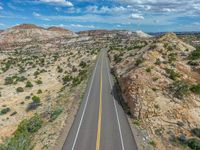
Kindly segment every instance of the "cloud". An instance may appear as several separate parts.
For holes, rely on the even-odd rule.
[[[188,12],[187,13],[192,15],[195,14],[199,14],[200,6],[200,0],[189,0],[191,1],[185,0],[148,0],[116,0],[119,4],[131,6],[133,9],[137,9],[142,12],[155,13],[169,13],[173,12],[182,13]]]
[[[3,10],[3,8],[4,7],[0,6],[0,10]]]
[[[142,14],[131,14],[130,18],[132,19],[139,20],[144,20],[144,16],[143,18]]]
[[[41,17],[41,15],[39,13],[33,12],[33,16],[36,17]]]
[[[1,23],[0,22],[0,26],[5,26],[5,24]]]
[[[95,28],[95,26],[93,25],[88,25],[74,24],[69,25],[72,27],[79,28]]]
[[[102,14],[107,14],[105,13],[109,14],[124,13],[126,13],[130,11],[132,9],[130,8],[121,6],[117,7],[111,7],[105,6],[99,7],[95,5],[94,6],[90,6],[86,7],[85,13],[89,13]]]
[[[72,7],[73,6],[72,2],[64,0],[38,0],[41,2],[52,4],[64,6]]]

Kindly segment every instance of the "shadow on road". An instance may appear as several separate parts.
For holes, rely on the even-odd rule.
[[[131,118],[133,118],[132,114],[131,113],[130,108],[126,102],[124,100],[122,95],[122,91],[117,81],[115,81],[113,87],[112,88],[112,92],[111,93],[116,101],[117,101],[118,104],[121,105],[125,113]]]

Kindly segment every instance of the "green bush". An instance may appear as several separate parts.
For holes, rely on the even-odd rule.
[[[11,109],[8,107],[6,108],[5,108],[0,111],[0,115],[3,115],[8,113],[8,111],[9,113]]]
[[[54,121],[63,111],[63,109],[61,108],[56,108],[55,110],[51,112],[50,121]]]
[[[41,94],[42,92],[42,90],[40,88],[37,92],[37,94]]]
[[[195,138],[191,138],[193,139],[189,139],[187,142],[187,145],[193,150],[200,150],[200,140]]]
[[[72,82],[72,86],[74,86],[74,87],[80,84],[82,80],[80,79],[82,78],[76,77],[74,78],[73,78]]]
[[[190,89],[193,93],[198,94],[200,95],[200,84],[196,85],[192,85],[192,87]]]
[[[142,59],[137,59],[135,65],[138,66],[144,62],[144,60]]]
[[[158,65],[162,64],[161,63],[160,59],[159,58],[157,59],[156,60],[155,64]]]
[[[117,63],[121,62],[122,60],[121,56],[117,54],[115,54],[114,57],[114,61]]]
[[[44,83],[40,80],[38,80],[34,82],[36,82],[36,84],[40,84]]]
[[[35,115],[35,116],[28,120],[26,119],[22,121],[18,127],[17,132],[25,132],[32,133],[36,132],[40,129],[42,125],[42,121],[39,115]]]
[[[34,74],[35,78],[36,77],[41,73],[39,71],[35,71]]]
[[[150,73],[151,72],[151,68],[149,67],[150,68],[146,68],[146,72]]]
[[[6,77],[5,79],[5,83],[4,84],[6,85],[13,84],[13,80],[12,77]]]
[[[176,61],[177,53],[171,53],[168,55],[168,59],[169,63],[174,62],[172,61]]]
[[[200,64],[198,62],[194,61],[190,61],[189,60],[188,65],[193,66],[198,66]]]
[[[66,75],[66,76],[62,78],[63,82],[63,84],[66,84],[72,80],[72,77],[68,75]]]
[[[192,51],[189,56],[188,58],[191,60],[195,60],[200,58],[200,47],[196,48],[196,50]]]
[[[200,138],[200,128],[195,128],[191,130],[192,134]]]
[[[170,90],[173,94],[173,96],[179,99],[183,99],[184,97],[185,95],[186,97],[189,92],[189,88],[188,84],[182,81],[175,81],[174,83],[170,85]]]
[[[34,146],[35,145],[31,143],[32,139],[32,133],[34,133],[38,131],[42,126],[42,122],[41,118],[37,115],[34,116],[28,120],[26,119],[21,122],[18,127],[16,131],[14,132],[13,137],[10,138],[5,141],[5,143],[1,144],[0,145],[0,150],[32,150]]]
[[[181,77],[181,75],[173,70],[174,69],[170,69],[166,68],[165,70],[168,75],[169,73],[169,78],[173,80],[175,80],[180,77]]]
[[[33,84],[29,81],[28,80],[25,87],[29,87],[29,88],[33,87]]]
[[[87,66],[86,62],[82,61],[81,61],[79,65],[80,67],[85,68]]]
[[[57,66],[57,69],[58,73],[62,73],[63,71],[63,69],[59,66]]]
[[[155,141],[149,141],[149,144],[153,146],[154,147],[156,147],[156,145]]]
[[[20,93],[18,92],[24,92],[24,89],[22,87],[18,87],[16,90],[16,92]]]
[[[39,104],[40,102],[40,97],[36,96],[34,96],[32,97],[33,103]]]

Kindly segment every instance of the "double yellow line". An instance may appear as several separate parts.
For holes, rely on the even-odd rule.
[[[100,99],[99,108],[98,123],[97,137],[96,142],[96,150],[100,150],[100,146],[101,136],[101,126],[102,122],[101,124],[102,120],[101,122],[102,118],[102,66],[103,60],[101,63],[101,68],[100,83]]]

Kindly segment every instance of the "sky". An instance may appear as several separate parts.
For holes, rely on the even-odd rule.
[[[73,31],[91,30],[100,29],[109,29],[130,30],[134,31],[137,30],[141,30],[145,32],[159,32],[182,31],[200,31],[200,0],[0,0],[0,29],[5,29],[19,24],[26,23],[35,24],[43,27],[58,26],[66,28]]]

